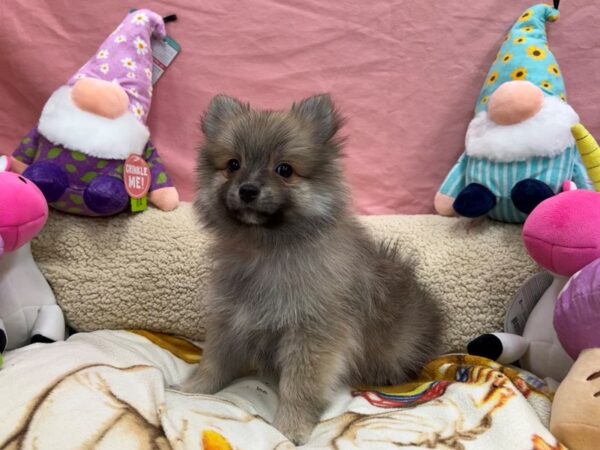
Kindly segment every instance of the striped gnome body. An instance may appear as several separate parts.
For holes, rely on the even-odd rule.
[[[471,156],[465,152],[447,177],[445,183],[439,191],[455,198],[468,186],[472,184],[478,184],[486,187],[492,192],[496,199],[496,205],[486,214],[493,219],[510,223],[523,223],[528,215],[515,207],[511,193],[515,187],[525,180],[539,180],[548,186],[553,193],[558,193],[564,181],[572,180],[579,188],[587,188],[588,184],[586,173],[574,143],[555,156],[537,156],[522,160],[504,161]]]
[[[570,129],[579,122],[578,114],[567,103],[563,78],[557,63],[547,44],[546,22],[558,20],[558,10],[542,3],[525,11],[510,30],[488,74],[476,105],[474,117],[469,125],[465,141],[465,151],[445,179],[435,199],[436,210],[443,215],[459,215],[471,218],[485,216],[508,223],[523,223],[530,212],[542,201],[558,193],[565,181],[572,181],[581,189],[590,189],[588,178]]]

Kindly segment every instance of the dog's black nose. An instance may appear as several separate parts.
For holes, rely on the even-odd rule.
[[[260,189],[255,185],[250,183],[247,183],[242,185],[239,189],[239,195],[242,201],[249,203],[256,199],[260,193]]]

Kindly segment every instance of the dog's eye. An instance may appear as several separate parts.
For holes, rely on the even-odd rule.
[[[276,173],[282,177],[287,178],[291,177],[293,173],[293,169],[290,165],[286,163],[283,163],[278,165],[275,169]]]
[[[239,161],[236,159],[232,159],[227,162],[227,168],[229,172],[234,172],[240,169],[241,166]]]

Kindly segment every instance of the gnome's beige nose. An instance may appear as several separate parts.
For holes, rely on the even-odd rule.
[[[118,84],[102,80],[87,78],[82,78],[73,85],[71,93],[71,97],[74,103],[81,109],[85,111],[111,119],[115,119],[125,113],[129,105],[129,100],[127,95],[123,88]]]
[[[524,121],[532,117],[541,109],[543,102],[543,91],[529,81],[523,81],[517,80],[504,83],[490,96],[488,107],[488,115],[491,120],[500,125],[513,125]]]

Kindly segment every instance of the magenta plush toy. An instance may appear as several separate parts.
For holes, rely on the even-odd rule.
[[[43,194],[34,183],[15,173],[8,172],[8,158],[3,155],[0,159],[0,352],[18,347],[34,342],[50,342],[65,339],[65,323],[63,315],[49,286],[32,257],[29,242],[44,228],[48,215],[48,206]]]

